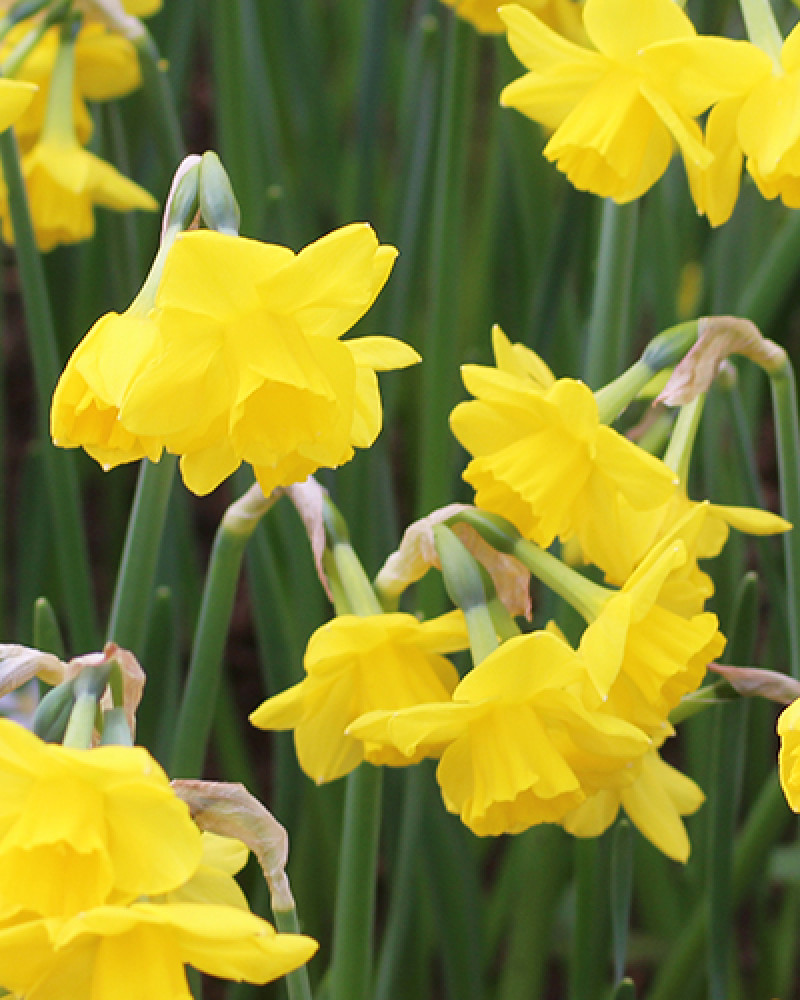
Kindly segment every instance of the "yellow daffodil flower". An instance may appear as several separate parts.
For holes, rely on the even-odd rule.
[[[34,145],[22,158],[22,170],[26,185],[31,216],[38,244],[45,251],[63,243],[72,243],[90,238],[94,232],[94,205],[122,211],[137,209],[156,210],[158,204],[143,188],[123,176],[113,167],[81,146],[76,135],[74,116],[75,42],[60,41],[47,90],[47,106],[43,131]],[[13,232],[7,204],[3,210],[2,229],[4,241],[13,243]]]
[[[312,634],[304,660],[306,676],[301,682],[264,702],[249,718],[256,727],[267,729],[293,729],[298,760],[305,773],[319,784],[351,772],[365,757],[363,742],[345,733],[350,723],[363,714],[378,709],[397,709],[424,703],[447,701],[459,680],[454,666],[441,654],[467,648],[469,640],[463,615],[459,610],[427,622],[419,622],[413,615],[397,613],[363,617],[348,615],[335,618]],[[377,762],[384,764],[404,764],[408,761],[386,751]]]
[[[790,808],[795,812],[800,812],[800,699],[796,699],[778,717],[777,730],[780,739],[779,766],[780,783]]]
[[[541,21],[560,34],[574,41],[581,43],[585,41],[585,33],[583,29],[581,15],[581,4],[575,0],[521,0],[519,5],[533,12]],[[502,34],[506,27],[497,12],[498,4],[497,0],[441,0],[448,6],[454,9],[458,16],[472,24],[479,32],[489,34]]]
[[[586,673],[580,658],[563,640],[548,632],[535,632],[505,641],[461,681],[449,702],[367,714],[351,725],[349,732],[365,742],[366,759],[372,759],[371,743],[392,747],[410,762],[426,755],[441,758],[436,773],[446,808],[459,816],[472,831],[481,836],[517,833],[541,822],[559,822],[601,784],[613,786],[629,782],[634,777],[628,763],[646,753],[651,742],[639,729],[606,713],[588,711],[577,694]]]
[[[623,495],[637,511],[658,508],[672,496],[674,476],[667,466],[600,421],[594,395],[584,383],[564,378],[545,387],[547,377],[539,368],[531,375],[532,360],[523,351],[514,353],[503,335],[495,332],[496,369],[468,364],[462,368],[463,381],[476,400],[458,404],[449,419],[456,438],[474,456],[462,476],[475,490],[475,505],[510,520],[523,536],[546,548],[557,537],[563,541],[576,536],[587,559],[602,567],[607,553],[612,552],[627,529],[619,513],[618,498]]]
[[[277,933],[267,921],[238,908],[210,904],[137,902],[126,907],[106,906],[89,909],[70,919],[28,922],[0,929],[0,980],[5,988],[30,1000],[51,1000],[56,997],[114,997],[118,1000],[139,1000],[143,997],[168,997],[172,1000],[192,1000],[183,968],[187,964],[213,976],[262,984],[278,978],[306,963],[317,949],[317,942],[303,935]]]
[[[175,796],[163,771],[143,748],[101,747],[89,750],[71,749],[45,743],[12,721],[0,720],[0,914],[28,912],[51,916],[68,915],[106,902],[112,892],[132,899],[141,894],[166,892],[186,882],[201,861],[201,838],[185,804]]]
[[[662,597],[669,589],[676,573],[680,575],[688,559],[687,551],[693,544],[702,525],[703,509],[699,507],[692,509],[660,543],[652,549],[619,591],[608,598],[599,600],[596,616],[584,633],[579,646],[595,691],[585,691],[586,702],[598,706],[605,703],[614,715],[628,720],[655,738],[663,740],[670,730],[667,718],[682,696],[698,687],[708,666],[725,648],[725,639],[718,630],[716,616],[709,612],[693,613],[685,617],[669,607]],[[681,586],[688,586],[688,580],[683,576]]]
[[[383,416],[375,371],[410,366],[420,358],[409,346],[387,337],[365,337],[344,342],[340,337],[367,311],[388,277],[397,251],[380,245],[369,225],[355,224],[332,232],[295,255],[287,248],[209,231],[188,232],[179,236],[167,255],[153,310],[145,318],[137,310],[123,320],[113,314],[96,325],[70,359],[54,396],[51,423],[54,439],[63,447],[82,446],[107,468],[146,455],[156,460],[162,448],[181,456],[181,472],[188,488],[199,495],[210,492],[244,461],[251,463],[264,492],[305,479],[320,467],[336,467],[352,459],[355,447],[369,447],[379,432]],[[142,338],[128,336],[132,323],[139,327]]]
[[[154,212],[159,205],[150,194],[137,184],[125,177],[110,164],[80,146],[77,141],[65,141],[43,137],[22,159],[22,166],[37,243],[44,252],[56,246],[90,239],[95,231],[94,206],[101,206],[123,212],[137,209]],[[7,209],[2,220],[3,240],[13,244],[13,230]]]
[[[530,72],[504,89],[500,103],[517,109],[554,132],[543,151],[576,187],[624,203],[639,197],[664,174],[676,145],[686,163],[705,169],[713,162],[695,118],[718,100],[741,94],[743,74],[748,76],[753,45],[721,38],[698,37],[688,17],[673,0],[587,0],[583,10],[583,22],[591,47],[577,45],[560,36],[529,11],[515,4],[501,8],[499,14],[506,25],[510,47]]]
[[[695,813],[704,802],[705,796],[696,783],[663,760],[658,751],[653,749],[636,762],[637,775],[633,783],[618,788],[597,790],[561,822],[567,832],[580,837],[598,837],[609,828],[622,807],[635,827],[668,858],[685,863],[690,855],[690,843],[682,817]]]

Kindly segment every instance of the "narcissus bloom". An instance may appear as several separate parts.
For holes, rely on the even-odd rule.
[[[262,984],[278,978],[306,963],[318,948],[315,940],[300,934],[278,934],[266,921],[238,908],[208,904],[177,903],[161,904],[142,902],[125,907],[105,906],[87,910],[72,919],[28,922],[0,930],[0,980],[5,988],[30,1000],[52,1000],[56,997],[113,997],[117,1000],[139,1000],[143,997],[191,1000],[184,969],[185,963],[217,977]]]
[[[521,0],[519,5],[535,13],[540,20],[557,32],[577,42],[585,41],[581,17],[581,4],[575,0]],[[497,0],[441,0],[448,6],[452,7],[458,15],[470,23],[480,32],[490,34],[502,34],[506,27],[497,12],[498,4]]]
[[[597,837],[612,825],[621,806],[630,820],[645,837],[667,856],[676,861],[687,862],[690,852],[690,843],[682,817],[695,813],[705,801],[704,794],[694,781],[663,760],[654,748],[636,763],[637,776],[631,784],[619,788],[598,790],[561,822],[567,831],[579,837]]]
[[[708,665],[725,649],[725,639],[718,630],[716,616],[708,611],[684,616],[662,603],[662,594],[667,591],[675,574],[681,574],[688,558],[687,552],[702,525],[702,507],[690,511],[661,542],[652,549],[619,591],[599,602],[596,616],[584,633],[580,645],[595,692],[587,691],[585,697],[590,704],[605,705],[617,716],[627,719],[661,742],[670,731],[667,716],[685,694],[699,687]],[[689,586],[688,580],[682,576],[682,586]]]
[[[578,655],[561,638],[546,632],[535,632],[505,641],[461,681],[449,702],[399,710],[373,712],[354,722],[349,731],[365,742],[367,759],[372,759],[370,743],[393,747],[410,762],[422,756],[441,757],[436,773],[445,805],[479,836],[521,832],[534,824],[559,821],[597,788],[625,784],[635,776],[628,765],[650,749],[650,740],[637,728],[610,715],[587,711],[576,692],[583,682],[585,669]]]
[[[718,100],[741,93],[743,65],[746,73],[752,45],[721,38],[699,37],[687,16],[673,0],[587,0],[583,10],[583,24],[592,47],[579,46],[561,37],[530,12],[515,4],[500,8],[500,16],[507,26],[509,46],[530,72],[504,89],[500,103],[517,109],[554,132],[543,153],[563,171],[575,187],[622,202],[633,200],[650,188],[665,171],[677,145],[686,163],[707,168],[713,157],[704,146],[696,117]]]
[[[780,783],[790,808],[796,812],[800,812],[800,698],[791,703],[778,717],[777,730],[780,739],[779,766]]]
[[[137,184],[125,177],[110,164],[85,149],[75,141],[42,138],[22,159],[22,166],[37,243],[46,252],[58,245],[82,241],[92,237],[95,229],[94,206],[101,206],[124,212],[136,209],[154,211],[159,205],[150,194]],[[14,241],[9,211],[3,213],[3,239],[9,243]]]
[[[307,775],[319,783],[333,780],[353,770],[365,757],[363,743],[345,732],[350,723],[363,714],[376,709],[397,709],[424,703],[447,701],[459,680],[455,668],[442,654],[467,648],[469,641],[463,614],[459,611],[422,623],[410,614],[397,613],[362,617],[347,615],[335,618],[312,634],[304,660],[305,680],[266,701],[249,718],[255,726],[266,729],[293,729],[298,761]],[[376,761],[382,764],[405,764],[409,760],[387,752]]]
[[[166,892],[184,883],[197,868],[201,855],[201,838],[185,804],[176,797],[162,769],[143,748],[108,747],[80,750],[47,744],[15,723],[0,719],[0,915],[25,912],[62,917],[106,902],[112,893],[125,897]]]
[[[674,476],[667,466],[600,421],[595,397],[584,383],[565,378],[543,387],[546,376],[543,371],[529,372],[532,362],[525,353],[513,353],[504,335],[494,334],[498,369],[466,364],[461,370],[465,386],[477,399],[457,405],[449,418],[454,435],[473,456],[462,477],[475,489],[475,505],[509,519],[525,537],[546,548],[557,536],[563,541],[576,536],[587,560],[602,566],[606,552],[613,551],[625,529],[617,500],[622,495],[637,511],[658,508],[672,496]]]
[[[388,277],[397,251],[379,243],[368,224],[353,224],[327,235],[296,255],[288,248],[208,231],[187,232],[178,237],[168,253],[153,310],[144,317],[136,311],[123,322],[116,315],[100,321],[71,357],[54,396],[51,424],[55,442],[64,447],[83,446],[106,467],[160,454],[162,448],[181,456],[181,473],[190,491],[209,493],[244,461],[251,463],[264,492],[305,479],[320,467],[337,467],[352,458],[355,447],[369,447],[379,432],[383,415],[375,371],[408,366],[420,359],[410,347],[389,337],[340,338],[368,309]],[[129,336],[131,322],[140,326],[144,340]]]

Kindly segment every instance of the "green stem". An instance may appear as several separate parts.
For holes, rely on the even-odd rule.
[[[681,408],[673,430],[667,450],[664,456],[664,461],[667,466],[674,471],[681,483],[687,484],[692,451],[702,415],[706,394],[702,394],[694,400]]]
[[[783,38],[779,29],[769,0],[738,0],[749,40],[755,45],[759,47],[770,57],[776,70],[783,72],[781,61],[781,52],[783,44]]]
[[[382,771],[363,762],[347,779],[344,822],[339,863],[338,884],[333,933],[332,955],[328,992],[329,1000],[369,1000],[371,989],[376,876],[379,840]]]
[[[143,34],[137,38],[135,43],[139,57],[144,91],[149,104],[153,112],[152,121],[157,140],[157,144],[164,158],[166,171],[170,176],[185,154],[185,146],[172,92],[160,54],[149,32],[145,29]]]
[[[427,774],[420,768],[408,768],[406,772],[401,825],[398,839],[397,860],[392,870],[391,887],[385,933],[383,937],[372,1000],[389,1000],[398,994],[401,982],[401,970],[408,943],[408,933],[417,899],[415,888],[415,873],[418,860],[419,839],[423,821]]]
[[[800,268],[800,212],[789,212],[780,228],[770,240],[755,272],[744,288],[731,314],[749,318],[763,331],[768,329],[785,306],[787,296],[794,293],[796,277]]]
[[[349,534],[345,520],[327,495],[324,499],[323,514],[325,523],[328,548],[326,554],[325,566],[329,575],[331,587],[336,598],[335,605],[337,614],[351,614],[367,616],[383,613],[383,609],[373,588],[370,580],[349,540]]]
[[[88,552],[82,520],[79,490],[73,457],[50,445],[48,419],[51,396],[60,372],[54,324],[40,257],[36,245],[14,135],[10,130],[0,135],[0,161],[7,190],[34,371],[37,406],[37,428],[42,444],[42,458],[47,495],[50,504],[57,569],[69,621],[70,636],[75,649],[88,650],[96,647],[99,633],[92,592]]]
[[[468,629],[473,662],[476,666],[498,647],[498,642],[493,620],[488,605],[487,587],[480,566],[453,532],[443,523],[433,528],[434,541],[440,558],[442,574],[447,592],[452,602],[464,612]]]
[[[606,838],[576,839],[574,846],[575,868],[575,924],[570,961],[569,1000],[595,1000],[600,997],[605,985],[604,964],[603,960],[607,938],[609,913],[603,902],[609,898],[609,860],[608,843]]]
[[[780,368],[769,373],[776,430],[782,513],[794,526],[794,530],[784,533],[783,540],[786,567],[790,658],[792,677],[800,678],[800,464],[797,459],[800,454],[800,421],[798,417],[797,391],[795,377],[788,355]]]
[[[156,464],[145,459],[141,464],[111,607],[106,638],[135,653],[141,653],[145,639],[148,613],[166,516],[175,473],[176,460],[174,456],[166,455]]]
[[[588,622],[594,621],[602,608],[610,593],[607,589],[589,580],[568,566],[552,554],[520,536],[514,527],[499,516],[485,513],[476,509],[469,509],[458,514],[451,520],[467,523],[474,528],[497,550],[514,556],[538,579],[575,609]]]
[[[638,224],[638,202],[620,206],[608,199],[603,204],[599,254],[587,336],[586,381],[589,386],[601,386],[609,382],[624,365],[629,336],[631,291]]]
[[[733,876],[733,904],[738,904],[755,880],[762,877],[768,854],[790,821],[790,815],[776,773],[772,773],[768,778],[735,844]],[[708,930],[707,902],[704,896],[687,917],[681,935],[670,949],[668,956],[659,969],[645,1000],[679,1000],[686,995],[686,986],[702,963],[702,953]]]
[[[305,965],[286,975],[286,983],[289,1000],[311,1000],[312,996],[307,966]],[[273,914],[277,930],[282,933],[296,934],[301,933],[296,908],[282,910],[274,909]]]
[[[462,197],[466,135],[462,118],[468,105],[468,92],[464,87],[472,40],[460,18],[448,18],[446,46],[442,83],[431,222],[430,281],[429,289],[431,305],[421,352],[426,361],[421,372],[422,381],[419,425],[417,513],[422,515],[445,503],[450,492],[452,441],[448,430],[447,415],[454,401],[456,365],[451,353],[454,342],[452,304],[458,300],[458,267],[461,243],[459,235],[463,216]]]
[[[709,933],[707,960],[709,1000],[727,1000],[731,993],[731,942],[735,939],[734,912],[732,904],[733,846],[742,790],[742,780],[747,748],[747,699],[740,699],[735,703],[717,710],[714,718],[711,748],[711,786],[716,791],[709,804],[708,827],[708,863],[707,886]],[[748,573],[742,579],[731,610],[732,631],[729,638],[729,658],[734,663],[751,662],[755,652],[759,613],[758,579],[755,573]]]
[[[279,494],[265,497],[257,484],[230,506],[223,517],[215,537],[204,587],[186,683],[176,725],[170,763],[170,772],[174,777],[195,778],[201,773],[213,720],[224,650],[236,593],[245,547],[257,525]]]
[[[87,749],[91,746],[93,728],[97,707],[96,699],[88,694],[82,694],[76,699],[63,740],[63,745],[70,748]]]
[[[56,57],[48,87],[46,112],[41,134],[43,139],[73,144],[77,142],[74,119],[73,98],[75,75],[75,43],[73,22],[65,21],[62,26]]]
[[[638,394],[652,379],[654,373],[644,360],[641,359],[611,382],[595,392],[595,398],[598,408],[600,423],[611,424]]]

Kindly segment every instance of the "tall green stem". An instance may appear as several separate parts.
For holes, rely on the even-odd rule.
[[[786,566],[791,675],[800,679],[800,462],[800,421],[798,417],[797,387],[792,365],[787,356],[780,368],[769,373],[776,430],[782,513],[794,526],[794,530],[784,533],[783,540]]]
[[[267,498],[256,484],[226,511],[215,536],[195,633],[187,679],[176,726],[169,771],[174,777],[195,778],[201,773],[214,714],[224,649],[230,623],[245,547],[261,518],[276,499],[275,493]]]
[[[347,779],[344,818],[340,849],[331,964],[329,978],[329,1000],[367,1000],[371,992],[373,957],[373,935],[382,785],[382,771],[363,762]],[[337,596],[336,608],[339,614],[351,613],[367,616],[381,613],[381,607],[355,551],[351,547],[346,523],[333,503],[326,498],[324,512],[330,557],[327,564],[336,576],[330,581]]]
[[[107,631],[107,639],[140,655],[145,640],[148,612],[153,592],[153,585],[164,526],[175,473],[176,458],[166,454],[156,465],[145,458],[141,464],[113,598]]]
[[[638,202],[621,206],[607,199],[603,204],[599,254],[587,336],[586,381],[591,387],[598,387],[609,382],[625,364],[630,331],[630,306],[634,259],[638,229]]]
[[[37,428],[42,444],[41,453],[46,489],[51,512],[57,571],[67,612],[71,640],[74,648],[85,651],[96,647],[99,633],[91,583],[88,552],[82,519],[78,481],[72,456],[53,447],[49,440],[49,419],[50,399],[60,371],[55,331],[48,292],[35,239],[14,136],[10,130],[0,135],[0,156],[15,238],[15,244],[33,364],[37,406]]]
[[[136,41],[136,45],[139,56],[144,89],[149,105],[152,110],[152,122],[156,135],[158,148],[163,157],[167,175],[171,175],[185,154],[185,145],[173,96],[162,60],[154,41],[146,29]]]
[[[373,936],[382,782],[382,770],[363,762],[347,779],[344,821],[340,851],[329,989],[329,1000],[368,1000],[371,990],[373,955]]]
[[[462,118],[467,102],[464,77],[469,61],[469,45],[473,41],[463,23],[453,16],[448,23],[439,120],[439,135],[431,222],[430,313],[421,352],[426,361],[421,373],[423,379],[419,428],[419,493],[417,507],[421,515],[447,502],[451,472],[451,441],[447,425],[447,414],[453,402],[456,366],[451,347],[454,343],[452,304],[456,301],[462,212],[461,198],[463,185],[465,138]]]
[[[741,9],[748,37],[753,44],[761,48],[770,58],[777,69],[781,70],[781,51],[783,43],[783,38],[778,27],[772,8],[768,0],[738,0]]]

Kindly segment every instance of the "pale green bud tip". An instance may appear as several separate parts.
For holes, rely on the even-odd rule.
[[[211,229],[232,235],[238,235],[240,220],[240,212],[229,177],[216,153],[206,150],[201,159],[199,189],[199,202],[201,215],[206,225]]]
[[[198,198],[201,157],[196,154],[191,154],[182,161],[174,175],[164,210],[161,239],[162,243],[170,235],[186,229],[191,225],[198,210]]]
[[[646,348],[642,356],[642,360],[653,373],[672,367],[680,361],[694,344],[698,336],[698,320],[692,320],[667,329],[655,337]]]

